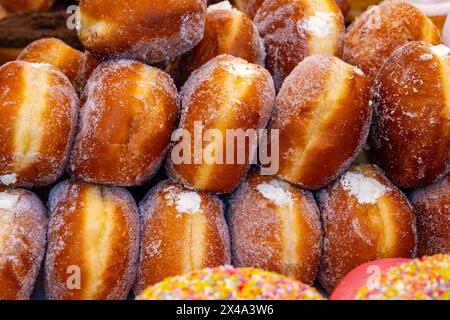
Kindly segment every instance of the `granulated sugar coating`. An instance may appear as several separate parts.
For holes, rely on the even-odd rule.
[[[360,300],[383,300],[387,299],[396,300],[450,300],[450,255],[444,255],[440,254],[434,256],[421,258],[392,268],[388,272],[381,275],[379,289],[370,289],[366,286],[360,289],[356,298]]]
[[[314,288],[283,276],[276,273],[268,272],[259,269],[247,268],[234,268],[230,266],[224,266],[217,268],[207,269],[192,272],[183,276],[169,278],[145,290],[142,294],[138,296],[137,300],[172,300],[176,299],[183,300],[248,300],[252,299],[259,300],[322,300],[323,298]]]

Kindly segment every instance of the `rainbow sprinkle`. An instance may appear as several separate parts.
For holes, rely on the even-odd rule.
[[[425,257],[391,268],[388,272],[381,275],[379,288],[375,289],[370,289],[366,286],[359,290],[356,299],[365,300],[381,300],[385,299],[402,300],[450,300],[450,255],[445,255],[442,254],[429,257]]]
[[[237,300],[248,300],[252,299],[261,300],[321,300],[324,298],[314,289],[307,285],[278,274],[257,269],[249,268],[234,268],[230,266],[225,266],[214,268],[191,272],[183,276],[178,276],[169,278],[147,289],[136,299],[140,300]]]

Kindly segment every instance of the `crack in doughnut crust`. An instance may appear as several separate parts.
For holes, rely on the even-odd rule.
[[[267,55],[266,66],[273,76],[276,88],[280,88],[284,80],[290,73],[305,57],[317,54],[330,55],[339,57],[342,53],[345,28],[342,12],[333,0],[266,0],[258,11],[254,20],[260,34],[263,37]]]
[[[337,181],[326,189],[321,190],[318,194],[318,201],[324,228],[324,246],[318,279],[323,287],[329,292],[337,285],[344,276],[354,268],[363,263],[383,258],[414,257],[416,253],[416,225],[414,211],[404,194],[387,179],[379,168],[373,165],[354,166]]]
[[[234,194],[230,197],[228,216],[232,243],[233,265],[240,267],[253,267],[280,273],[312,285],[316,276],[319,266],[322,244],[322,234],[319,210],[311,193],[272,177],[260,175],[257,171],[252,171]]]
[[[450,175],[434,184],[423,188],[417,189],[410,195],[410,200],[416,211],[418,235],[418,256],[432,255],[441,253],[450,254]]]
[[[151,1],[145,0],[127,0],[115,1],[113,5],[107,0],[81,0],[79,5],[80,11],[80,24],[79,37],[84,46],[95,55],[101,58],[119,58],[134,59],[149,63],[162,62],[176,57],[190,50],[202,39],[206,12],[206,0],[191,0],[177,1],[155,0]]]
[[[343,60],[362,69],[367,76],[371,85],[373,83],[381,67],[388,57],[398,48],[411,41],[420,41],[422,40],[431,44],[439,44],[441,40],[440,32],[430,19],[426,17],[423,13],[412,5],[405,3],[396,3],[392,1],[386,1],[366,11],[362,14],[351,24],[346,33],[344,47]]]
[[[138,278],[134,291],[137,295],[148,286],[163,280],[168,277],[179,275],[195,270],[231,264],[230,243],[227,224],[225,220],[223,205],[218,197],[202,192],[191,191],[171,181],[165,181],[160,183],[150,191],[140,204],[140,208],[142,231],[141,236],[142,240]]]
[[[258,32],[253,22],[243,13],[233,8],[228,1],[224,1],[217,4],[209,6],[207,11],[204,36],[201,42],[183,58],[177,82],[181,85],[185,82],[191,73],[216,56],[223,54],[229,54],[243,59],[255,64],[264,65],[265,55],[265,51],[263,41]]]
[[[32,187],[49,185],[57,180],[63,172],[67,162],[77,122],[78,99],[74,90],[67,77],[53,66],[46,64],[39,64],[20,61],[14,61],[0,67],[0,110],[2,115],[0,119],[0,185]]]
[[[137,269],[139,242],[139,220],[138,209],[130,193],[123,188],[114,188],[92,185],[74,181],[66,181],[57,185],[51,192],[49,200],[49,207],[51,214],[48,236],[49,241],[45,265],[46,287],[46,294],[49,299],[77,300],[82,299],[94,300],[105,299],[126,299],[129,292],[134,282]]]
[[[207,63],[193,73],[181,90],[182,112],[179,128],[186,130],[191,134],[191,146],[190,163],[174,164],[172,157],[168,157],[166,171],[171,178],[189,188],[197,189],[215,193],[227,193],[233,191],[242,180],[249,167],[249,158],[256,151],[257,143],[254,139],[247,139],[239,145],[239,140],[234,145],[234,164],[226,163],[227,143],[218,138],[209,143],[205,141],[200,165],[196,160],[194,147],[195,141],[195,123],[200,121],[204,134],[208,129],[219,130],[223,139],[227,136],[226,129],[241,130],[245,133],[250,129],[257,130],[265,127],[272,111],[275,94],[273,82],[269,72],[260,66],[249,63],[242,59],[233,57],[229,55],[220,55]],[[245,150],[245,163],[238,164],[238,147]],[[223,160],[220,155],[211,154],[207,150],[222,150]]]
[[[22,189],[11,189],[0,187],[0,300],[29,300],[45,254],[46,235],[47,227],[47,210],[37,196],[29,191]]]
[[[299,64],[285,81],[277,97],[274,111],[268,126],[269,129],[278,129],[280,133],[279,144],[280,158],[278,176],[287,181],[308,189],[319,189],[328,185],[341,174],[346,171],[362,149],[369,133],[372,111],[369,105],[370,95],[370,90],[365,76],[360,69],[349,65],[335,57],[318,55],[307,58]]]
[[[178,94],[171,78],[161,70],[133,61],[123,60],[105,62],[96,69],[86,85],[85,97],[86,101],[80,112],[80,124],[71,157],[70,168],[72,176],[90,183],[124,186],[130,186],[142,184],[153,176],[159,168],[167,152],[172,132],[175,128],[178,115]]]
[[[431,184],[449,173],[450,167],[450,49],[442,45],[432,46],[423,42],[410,42],[393,53],[383,66],[377,77],[373,91],[375,115],[370,139],[374,160],[386,173],[386,174],[398,187],[413,188]]]

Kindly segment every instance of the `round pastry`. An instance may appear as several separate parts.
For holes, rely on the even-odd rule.
[[[431,255],[441,253],[450,254],[450,175],[440,181],[434,184],[414,191],[410,196],[410,201],[416,210],[418,239],[418,256]]]
[[[133,198],[125,189],[92,185],[74,181],[64,181],[56,186],[51,192],[49,198],[49,208],[51,215],[49,226],[47,255],[45,262],[45,276],[47,297],[52,300],[77,300],[126,299],[129,292],[134,282],[137,269],[139,242],[139,221],[138,210]]]
[[[183,276],[169,278],[145,290],[137,299],[142,300],[323,300],[322,295],[315,289],[305,284],[275,273],[264,271],[259,269],[247,268],[234,268],[230,266],[223,266],[223,267],[207,269],[192,272]]]
[[[442,45],[432,46],[422,42],[411,42],[395,51],[384,64],[377,77],[374,88],[374,121],[371,133],[371,147],[375,162],[385,171],[387,176],[398,186],[408,188],[428,185],[447,174],[450,170],[450,90],[450,49]]]
[[[379,286],[375,287],[364,286],[357,292],[356,299],[361,300],[450,300],[450,256],[441,254],[433,256],[421,258],[393,267],[388,271],[382,273],[379,279]]]
[[[260,34],[263,38],[267,54],[266,63],[267,67],[273,76],[276,87],[280,88],[283,81],[297,65],[307,56],[318,54],[341,56],[345,29],[343,15],[334,0],[266,0],[258,11],[254,20]]]
[[[134,290],[137,294],[147,287],[172,276],[179,275],[204,268],[225,265],[231,263],[230,242],[227,225],[225,220],[223,204],[218,197],[202,192],[190,191],[173,182],[163,181],[149,192],[140,205],[141,222],[142,226],[141,233],[141,245],[140,264],[137,282]]]
[[[9,12],[15,13],[38,12],[46,11],[51,8],[55,1],[53,0],[0,0],[0,5]]]
[[[360,69],[347,64],[335,57],[316,55],[305,59],[298,65],[286,79],[277,97],[274,112],[267,128],[279,130],[279,151],[280,155],[278,176],[285,180],[308,189],[318,189],[327,186],[341,174],[346,171],[362,149],[369,133],[372,111],[369,104],[370,98],[370,89],[365,76]]]
[[[53,38],[45,38],[33,42],[22,51],[17,59],[33,63],[46,63],[54,66],[64,73],[69,79],[76,90],[79,91],[78,80],[80,72],[84,63],[85,58],[83,53],[69,46],[59,39]]]
[[[8,189],[0,187],[0,300],[29,300],[45,254],[45,248],[47,224],[47,212],[44,206],[37,196],[31,192],[23,189]]]
[[[258,130],[265,127],[270,116],[275,98],[275,91],[273,82],[269,72],[260,66],[249,63],[242,59],[233,57],[229,55],[221,55],[211,60],[193,73],[181,90],[182,116],[177,134],[180,141],[172,148],[166,167],[167,174],[174,180],[181,183],[187,187],[215,193],[227,193],[232,191],[239,185],[248,169],[256,150]],[[246,133],[250,138],[246,140]]]
[[[54,67],[47,64],[38,64],[19,61],[14,61],[0,67],[0,185],[31,187],[42,186],[51,184],[59,178],[65,168],[67,161],[77,122],[78,99],[70,82],[66,76]]]
[[[368,77],[370,83],[372,84],[378,72],[388,57],[398,48],[411,41],[418,41],[422,40],[432,44],[439,44],[441,40],[440,33],[438,29],[429,18],[426,17],[420,10],[409,4],[404,2],[398,3],[391,1],[385,1],[361,14],[350,26],[347,31],[345,38],[343,60],[362,69]]]
[[[204,36],[200,43],[183,58],[178,83],[183,84],[192,72],[200,67],[211,59],[221,54],[229,54],[246,60],[251,63],[264,65],[265,53],[263,42],[253,22],[244,14],[238,10],[233,8],[227,0],[219,3],[209,6],[207,11]]]
[[[361,288],[369,284],[370,288],[380,285],[380,277],[382,272],[387,272],[394,266],[411,261],[413,259],[401,258],[389,258],[387,259],[382,259],[365,263],[355,268],[344,277],[330,295],[330,300],[354,300]]]
[[[319,282],[329,293],[347,273],[357,266],[363,263],[383,258],[413,257],[416,252],[416,231],[414,211],[404,194],[385,178],[381,170],[373,165],[364,165],[353,167],[331,186],[319,192],[318,201],[321,212],[324,229],[324,247],[321,264],[319,271]]]
[[[88,82],[85,90],[84,105],[80,111],[80,124],[71,157],[70,168],[72,176],[90,183],[124,186],[130,186],[142,184],[155,174],[164,158],[170,142],[170,136],[175,127],[178,114],[178,96],[176,88],[170,76],[158,69],[131,60],[113,60],[104,63],[95,70]]]
[[[112,6],[110,0],[81,0],[79,5],[80,13],[80,24],[79,37],[84,46],[95,55],[102,58],[129,58],[139,60],[148,63],[154,63],[171,59],[182,54],[191,49],[201,40],[203,35],[206,10],[206,0],[167,1],[163,0],[127,0],[115,1]]]
[[[308,284],[312,284],[316,276],[321,256],[322,232],[320,221],[320,214],[312,194],[299,188],[269,176],[260,175],[257,171],[252,171],[231,198],[228,212],[233,256],[233,265],[237,267],[253,267],[280,273]]]

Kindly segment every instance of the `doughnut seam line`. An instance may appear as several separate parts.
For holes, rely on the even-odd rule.
[[[14,165],[16,170],[20,171],[26,168],[35,161],[35,156],[40,153],[44,132],[42,132],[42,124],[45,120],[45,114],[48,108],[47,101],[47,97],[50,85],[50,81],[46,72],[39,72],[35,70],[33,66],[25,65],[21,71],[24,77],[23,95],[24,99],[22,103],[18,108],[17,117],[15,124],[14,147],[14,157],[15,161]]]
[[[336,112],[339,111],[340,102],[343,100],[348,89],[348,78],[349,68],[346,66],[340,64],[338,68],[334,68],[332,63],[328,69],[330,74],[324,89],[323,92],[323,96],[315,110],[315,114],[314,119],[311,120],[307,131],[306,144],[302,150],[297,149],[293,152],[292,159],[296,159],[289,171],[287,176],[292,177],[293,181],[297,180],[302,173],[302,168],[310,149],[314,149],[319,142],[320,144],[320,135],[321,127],[326,124],[328,119]]]
[[[84,228],[83,247],[84,259],[87,269],[85,272],[87,286],[83,291],[83,298],[90,299],[96,298],[101,291],[103,282],[103,276],[105,268],[108,264],[109,256],[111,252],[111,239],[113,235],[114,223],[114,216],[116,209],[114,204],[109,202],[106,198],[104,187],[89,186],[85,189],[84,198]]]

